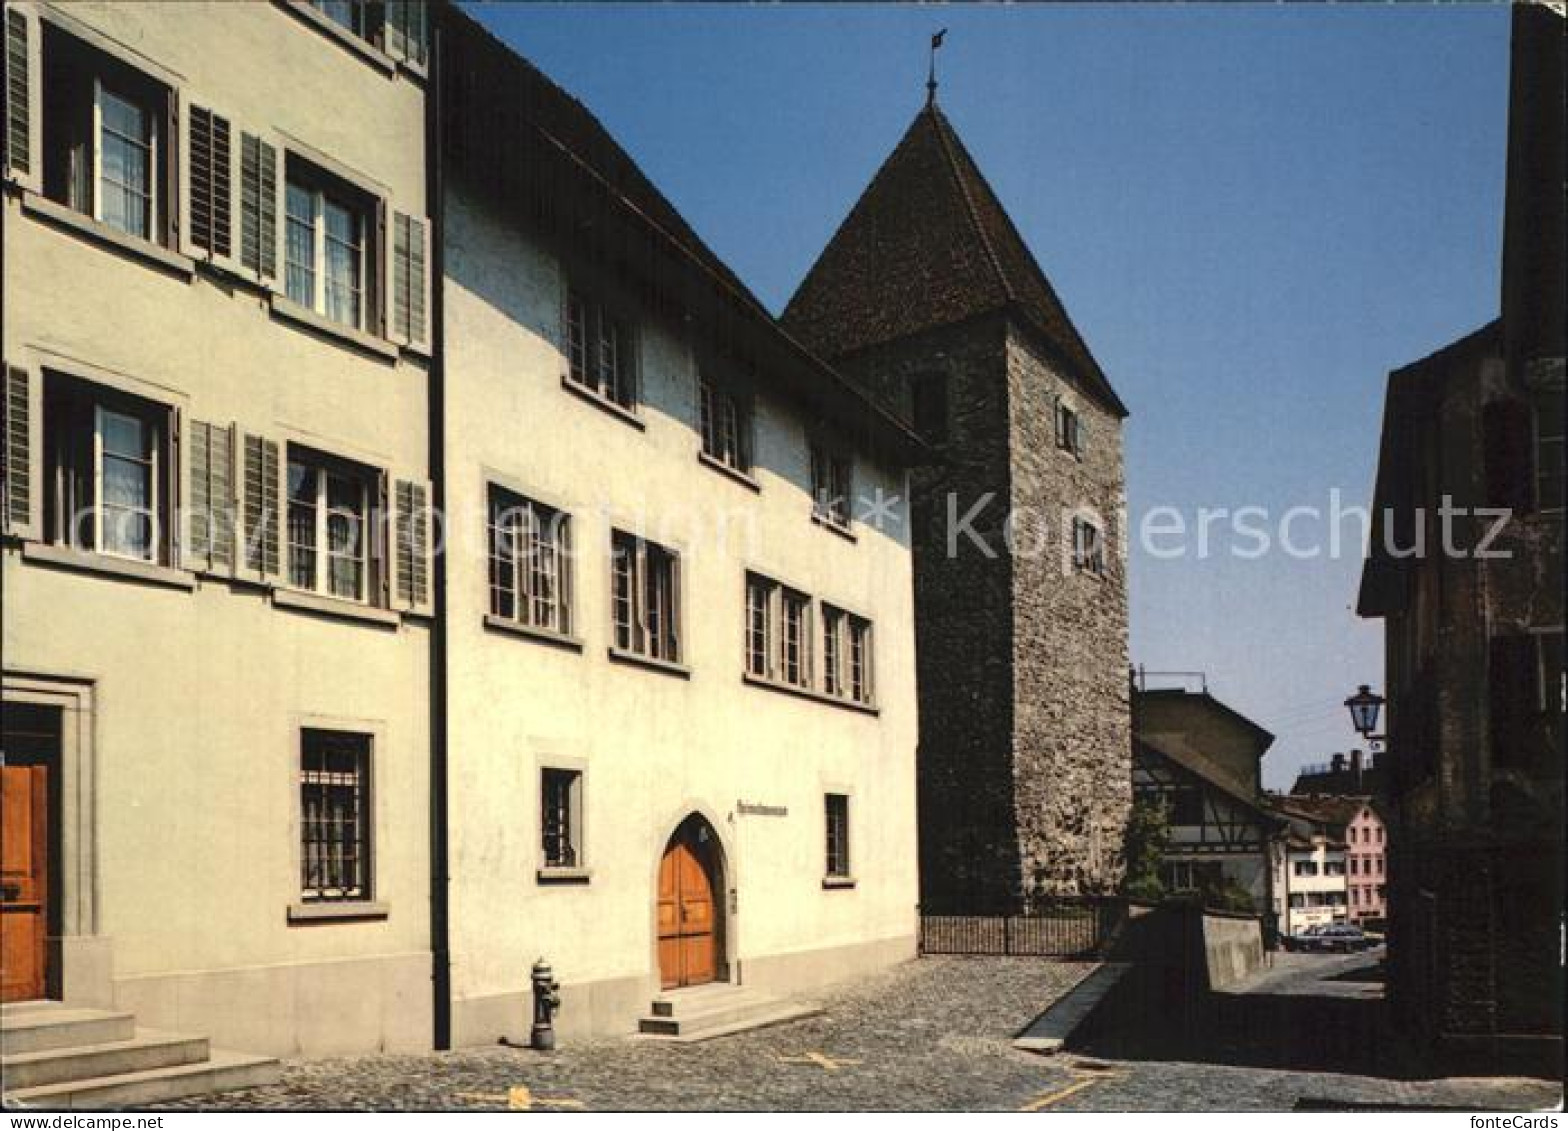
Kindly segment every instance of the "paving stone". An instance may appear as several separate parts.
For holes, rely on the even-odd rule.
[[[551,1054],[498,1047],[419,1055],[376,1055],[289,1062],[278,1085],[167,1105],[163,1110],[792,1110],[1289,1110],[1301,1100],[1517,1109],[1553,1104],[1560,1090],[1548,1082],[1509,1080],[1408,1082],[1362,1077],[1171,1062],[1094,1061],[1068,1054],[1046,1059],[1010,1047],[1014,1036],[1094,967],[1036,959],[931,957],[919,960],[836,993],[814,995],[827,1009],[821,1016],[692,1046],[615,1038],[568,1045]]]

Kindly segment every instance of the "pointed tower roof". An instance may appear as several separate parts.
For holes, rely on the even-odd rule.
[[[926,104],[883,164],[789,302],[781,320],[789,331],[829,360],[930,328],[952,323],[983,313],[1009,308],[1040,336],[1067,369],[1119,416],[1127,411],[1073,324],[1061,302],[1002,205],[934,99]]]

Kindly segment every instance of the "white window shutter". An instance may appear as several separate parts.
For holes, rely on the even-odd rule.
[[[29,9],[7,5],[5,12],[5,141],[4,164],[8,176],[18,184],[35,192],[42,192],[42,157],[41,134],[42,103],[40,27],[36,13]]]
[[[5,532],[15,538],[36,540],[42,537],[41,524],[43,481],[42,468],[42,405],[40,374],[23,367],[7,365],[5,369],[3,416],[0,438],[3,443],[3,518]]]
[[[229,119],[207,107],[186,101],[184,106],[185,144],[182,148],[181,161],[186,188],[184,221],[181,225],[181,248],[194,258],[230,263],[234,262],[234,133]]]
[[[224,575],[234,572],[237,523],[234,466],[235,431],[234,427],[193,420],[188,428],[184,561],[186,568]]]
[[[394,514],[392,554],[394,607],[430,616],[434,609],[432,555],[433,529],[431,507],[432,491],[428,480],[397,479],[394,485]]]
[[[281,581],[285,551],[282,505],[284,477],[279,442],[247,432],[243,437],[239,473],[240,522],[239,526],[240,544],[237,548],[237,574],[250,580],[268,582]]]
[[[240,265],[259,280],[275,282],[279,278],[278,250],[281,245],[280,181],[282,166],[276,147],[255,134],[243,132],[240,137],[240,186],[238,206]]]

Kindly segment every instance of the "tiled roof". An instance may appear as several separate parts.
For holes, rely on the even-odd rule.
[[[832,359],[910,334],[998,310],[1011,309],[1044,340],[1068,371],[1119,415],[1126,411],[1016,227],[940,108],[931,103],[920,112],[823,251],[781,316],[787,327],[821,355]]]

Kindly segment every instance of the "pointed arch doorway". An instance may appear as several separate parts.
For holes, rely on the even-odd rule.
[[[724,901],[725,883],[723,854],[717,833],[702,815],[691,814],[678,827],[665,846],[659,869],[657,904],[658,956],[661,987],[665,990],[723,980],[728,972],[724,959]]]

